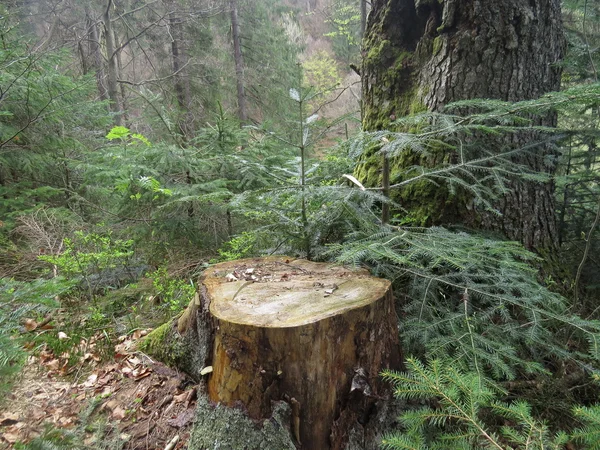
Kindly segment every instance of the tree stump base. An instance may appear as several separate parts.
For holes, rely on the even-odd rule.
[[[202,302],[206,305],[213,322],[212,371],[208,383],[208,393],[211,400],[231,407],[239,406],[245,410],[249,417],[258,421],[271,416],[273,402],[286,401],[290,406],[292,431],[299,447],[309,449],[341,449],[348,438],[347,432],[355,422],[365,423],[374,412],[374,404],[389,393],[378,374],[383,370],[399,368],[400,356],[396,314],[389,281],[370,276],[367,271],[282,257],[271,257],[221,263],[207,270],[202,285]]]

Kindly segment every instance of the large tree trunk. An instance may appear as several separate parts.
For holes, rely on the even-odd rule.
[[[400,350],[396,315],[389,281],[370,276],[367,271],[282,257],[271,257],[235,261],[215,265],[206,271],[198,296],[177,321],[177,336],[185,336],[185,346],[168,344],[172,348],[177,348],[188,371],[197,376],[210,371],[200,369],[211,366],[207,389],[210,401],[233,408],[239,407],[256,423],[272,420],[278,404],[284,401],[290,411],[289,434],[299,449],[342,450],[359,434],[364,448],[377,448],[382,437],[381,413],[388,405],[390,391],[379,375],[383,369],[400,369]],[[230,448],[245,448],[249,450],[265,450],[271,446],[225,443],[231,433],[227,428],[195,430],[196,442],[191,448],[212,448],[217,441]],[[202,414],[217,417],[220,411],[205,409]],[[294,449],[293,444],[275,449]],[[169,333],[156,330],[161,337]],[[152,346],[143,349],[152,352]],[[195,367],[188,366],[193,359]],[[203,417],[202,422],[212,422]]]
[[[373,0],[364,43],[363,78],[363,125],[366,130],[386,129],[394,119],[424,109],[439,110],[449,102],[475,98],[490,98],[512,101],[536,98],[549,91],[558,90],[560,83],[559,63],[564,47],[559,0],[534,0],[527,2],[519,0],[445,0],[441,2],[420,0]],[[543,252],[552,251],[557,243],[554,211],[553,184],[514,180],[510,193],[499,200],[497,206],[503,217],[491,218],[486,212],[473,210],[467,197],[460,200],[446,192],[426,190],[420,195],[414,188],[409,199],[404,198],[404,207],[431,205],[426,225],[459,223],[500,231],[508,238],[521,241],[526,247]],[[544,158],[551,151],[545,146],[534,155],[522,156],[517,160],[535,170],[553,172],[555,168],[544,165]],[[538,138],[532,132],[510,138],[509,144],[515,148]],[[549,116],[539,124],[555,126],[555,117]]]

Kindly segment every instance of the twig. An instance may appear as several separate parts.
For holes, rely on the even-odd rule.
[[[164,450],[173,450],[178,442],[180,438],[179,435],[175,435],[172,440],[168,443]]]

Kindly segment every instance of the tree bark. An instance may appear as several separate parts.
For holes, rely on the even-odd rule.
[[[108,95],[110,102],[110,108],[114,115],[114,123],[118,126],[122,124],[121,110],[119,98],[117,82],[118,76],[118,71],[117,60],[115,51],[114,34],[110,14],[113,4],[113,0],[109,0],[104,15],[104,22],[105,32],[106,50],[108,65]]]
[[[238,118],[243,125],[247,120],[246,99],[244,81],[244,66],[243,57],[241,49],[241,42],[237,0],[230,0],[231,25],[232,27],[232,36],[234,51],[234,56],[237,90],[238,112]]]
[[[188,59],[185,43],[183,25],[183,20],[178,15],[175,9],[175,2],[170,2],[173,9],[169,14],[169,23],[172,39],[171,43],[172,59],[174,78],[174,86],[178,105],[180,112],[178,122],[178,126],[182,134],[186,140],[191,138],[194,133],[193,117],[191,113],[191,89],[186,67]]]
[[[90,66],[95,70],[96,80],[100,100],[104,101],[108,99],[107,89],[105,85],[105,75],[103,59],[101,49],[97,24],[96,20],[92,16],[88,5],[86,7],[86,22],[88,37],[88,50],[91,60]]]
[[[396,314],[389,281],[370,276],[367,271],[282,257],[269,257],[216,264],[205,272],[198,295],[176,323],[176,336],[189,336],[184,346],[172,338],[162,338],[173,350],[164,353],[172,358],[176,352],[189,370],[189,361],[195,361],[194,375],[198,376],[204,366],[211,366],[207,389],[210,401],[232,407],[241,407],[256,423],[272,417],[274,405],[285,402],[291,410],[290,431],[300,449],[343,449],[351,436],[361,432],[370,449],[378,446],[381,432],[380,413],[387,408],[390,391],[379,375],[383,369],[400,369],[400,350]],[[142,349],[161,357],[152,350],[163,347],[151,344],[154,334],[166,337],[165,331],[156,331]]]
[[[442,2],[422,0],[373,0],[366,32],[362,73],[363,91],[363,125],[366,130],[386,129],[395,118],[426,109],[437,111],[452,101],[476,98],[489,98],[513,101],[537,98],[545,93],[559,88],[561,71],[558,65],[563,54],[564,44],[559,0],[534,0],[527,2],[516,0],[446,0]],[[433,212],[422,225],[464,224],[502,232],[507,238],[521,241],[526,247],[544,253],[553,251],[557,245],[553,184],[519,180],[515,179],[508,194],[500,199],[497,206],[503,215],[499,218],[476,209],[469,198],[457,198],[442,190],[413,190],[402,206],[408,209],[428,204]],[[545,158],[552,153],[548,146],[533,155],[520,156],[518,161],[537,171],[554,172],[554,167],[545,165]],[[494,145],[510,145],[516,148],[536,140],[536,133],[524,133]],[[554,127],[557,117],[550,115],[538,123]]]
[[[361,25],[361,39],[365,36],[367,20],[367,0],[360,0]]]
[[[121,121],[128,126],[129,119],[128,114],[128,104],[127,100],[125,84],[123,83],[119,83],[120,91],[120,107],[122,116]],[[120,41],[117,32],[113,29],[114,36],[115,54],[117,65],[117,76],[123,73],[122,50]]]

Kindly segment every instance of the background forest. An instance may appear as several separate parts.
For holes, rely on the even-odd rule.
[[[117,337],[162,324],[182,311],[194,294],[198,277],[211,263],[271,253],[360,265],[395,283],[406,372],[385,374],[408,405],[394,432],[382,444],[389,448],[441,449],[496,448],[600,448],[600,283],[600,189],[598,182],[600,123],[600,4],[583,0],[562,2],[567,49],[562,65],[561,90],[529,101],[466,100],[432,113],[415,104],[407,117],[392,117],[389,128],[365,131],[361,128],[361,64],[374,54],[362,43],[370,3],[360,0],[66,0],[2,1],[0,15],[0,390],[9,393],[28,357],[51,353],[60,360],[62,374],[69,374],[86,351],[77,343],[95,341],[101,358],[109,359]],[[466,197],[499,217],[495,204],[516,179],[553,183],[559,250],[552,255],[462,224],[440,227],[431,217],[446,206],[439,191]],[[526,129],[553,152],[543,163],[557,167],[552,175],[518,164],[511,154],[534,151],[535,145],[481,154],[492,139],[519,134]],[[74,448],[62,435],[49,433],[17,448],[42,448],[43,442]],[[557,128],[538,125],[536,118],[557,113]],[[429,210],[410,201],[419,191],[433,205]]]

